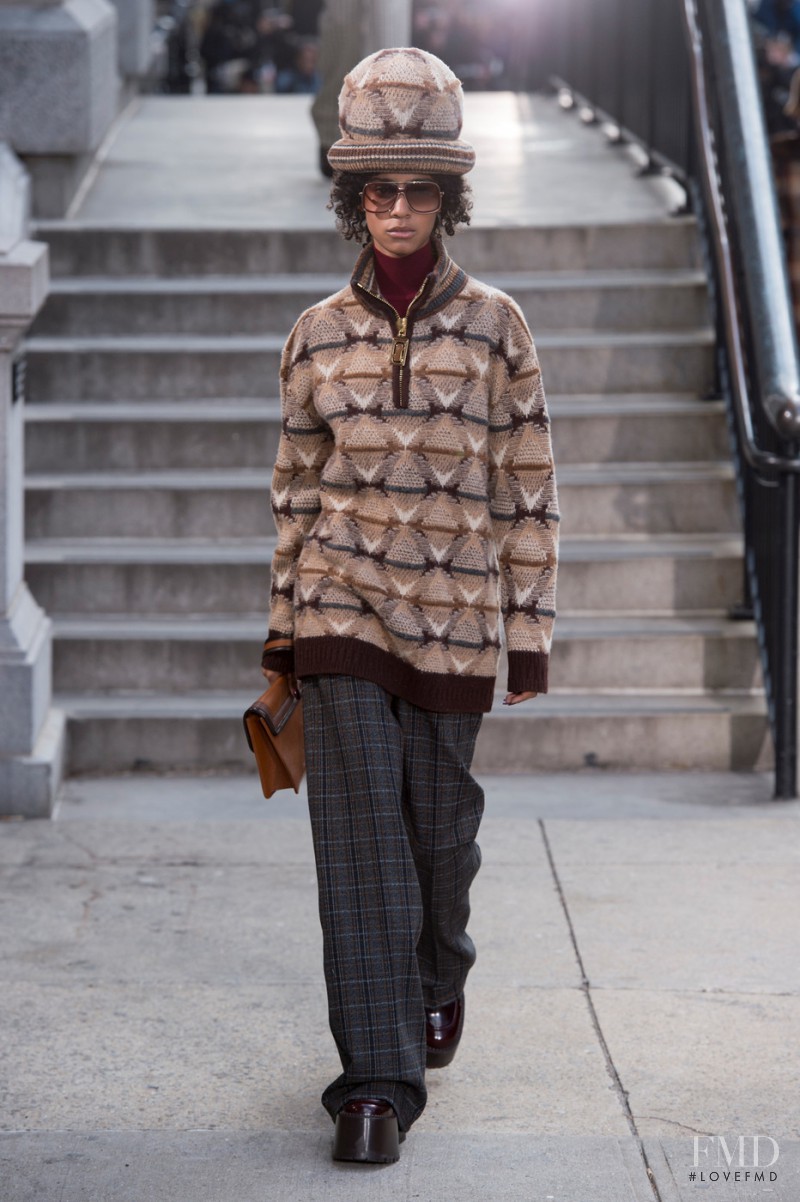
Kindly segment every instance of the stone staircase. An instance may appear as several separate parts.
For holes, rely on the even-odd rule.
[[[355,250],[332,234],[251,230],[136,230],[43,223],[35,235],[50,242],[54,289],[28,340],[29,399],[26,421],[27,581],[55,622],[54,662],[56,701],[69,716],[69,767],[72,773],[132,769],[213,769],[252,764],[241,731],[240,712],[263,685],[258,665],[266,622],[273,529],[269,505],[270,474],[279,435],[277,368],[283,339],[302,308],[342,285]],[[713,348],[693,221],[676,219],[641,225],[472,230],[456,239],[451,252],[466,269],[514,294],[534,329],[552,415],[563,518],[559,605],[549,695],[517,707],[503,707],[504,662],[494,709],[484,720],[474,766],[485,773],[589,767],[748,769],[768,762],[770,753],[754,626],[726,617],[742,592],[743,552],[722,403],[701,399],[710,389]]]

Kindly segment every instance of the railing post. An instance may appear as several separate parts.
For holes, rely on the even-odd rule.
[[[778,633],[779,652],[774,668],[775,735],[775,799],[792,799],[797,796],[798,710],[797,700],[798,677],[798,624],[800,620],[798,583],[800,519],[798,504],[798,489],[800,482],[796,474],[784,473],[778,484],[780,503],[781,525],[780,561],[778,575],[778,585],[783,604],[780,608],[781,627]]]

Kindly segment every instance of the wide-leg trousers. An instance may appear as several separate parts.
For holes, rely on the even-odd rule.
[[[466,928],[469,915],[469,889],[482,859],[476,838],[484,806],[484,791],[469,772],[482,713],[442,713],[423,709],[367,680],[343,674],[320,674],[302,677],[308,799],[316,861],[329,1020],[343,1070],[322,1094],[322,1102],[333,1119],[346,1100],[375,1096],[393,1104],[401,1130],[407,1130],[425,1106],[425,1009],[443,1005],[460,995],[477,953]]]

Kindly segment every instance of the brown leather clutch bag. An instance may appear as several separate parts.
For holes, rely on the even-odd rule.
[[[263,795],[268,798],[280,789],[291,788],[297,793],[305,771],[302,699],[291,692],[288,675],[281,674],[270,686],[248,709],[243,716],[245,734],[250,749],[255,754]]]

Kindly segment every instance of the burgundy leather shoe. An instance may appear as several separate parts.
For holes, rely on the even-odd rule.
[[[454,1057],[462,1034],[464,1015],[464,998],[463,994],[453,1001],[434,1010],[426,1010],[426,1068],[440,1068],[449,1064]]]
[[[333,1160],[379,1163],[391,1163],[399,1160],[399,1143],[405,1139],[405,1133],[399,1132],[397,1116],[392,1106],[382,1099],[363,1098],[347,1101],[337,1113],[333,1147]]]

